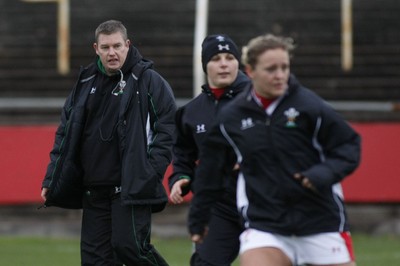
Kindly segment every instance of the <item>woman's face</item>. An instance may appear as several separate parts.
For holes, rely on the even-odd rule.
[[[282,95],[286,92],[287,88],[288,81],[290,73],[290,62],[289,53],[285,50],[281,48],[267,50],[263,53],[259,55],[257,62],[254,68],[250,66],[246,66],[247,73],[252,80],[254,88],[258,94],[268,99],[273,99],[278,97]]]
[[[235,80],[238,74],[239,64],[238,60],[230,53],[219,53],[214,55],[211,59],[207,64],[207,79],[208,83],[211,88],[224,88],[232,84]]]

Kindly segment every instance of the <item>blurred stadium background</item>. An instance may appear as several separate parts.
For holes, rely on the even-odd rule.
[[[98,24],[109,19],[120,19],[127,27],[130,38],[146,58],[154,61],[155,67],[169,82],[173,89],[179,106],[193,97],[196,75],[193,62],[195,42],[196,16],[200,0],[119,0],[115,1],[95,0],[0,0],[0,163],[1,175],[0,198],[0,234],[66,235],[79,233],[80,212],[54,208],[36,210],[40,203],[40,187],[63,101],[73,85],[80,66],[89,64],[95,58],[93,49],[94,31]],[[374,233],[400,234],[400,198],[398,177],[400,173],[399,145],[400,127],[400,20],[400,2],[396,0],[353,0],[331,1],[305,0],[219,0],[208,2],[207,33],[227,33],[242,47],[252,37],[269,32],[293,37],[297,46],[292,63],[292,71],[304,85],[311,88],[335,107],[357,130],[363,137],[362,165],[343,185],[353,230]],[[155,234],[186,234],[185,222],[188,203],[180,207],[169,205],[163,213],[155,215]]]

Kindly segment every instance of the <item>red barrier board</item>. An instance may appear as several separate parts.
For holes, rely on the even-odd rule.
[[[20,126],[6,127],[2,126],[0,129],[0,141],[1,153],[0,168],[2,173],[0,191],[0,204],[26,203],[41,202],[40,194],[41,184],[49,158],[49,152],[52,146],[55,134],[56,126]]]
[[[345,179],[343,183],[344,193],[347,202],[372,202],[377,203],[400,202],[399,182],[400,172],[400,141],[396,139],[400,136],[400,123],[353,123],[352,125],[362,138],[362,148],[361,165],[353,174]]]
[[[49,154],[54,138],[56,126],[0,126],[0,138],[1,156],[0,165],[1,169],[0,204],[14,204],[41,203],[40,194],[41,183],[49,160]],[[352,123],[353,127],[362,135],[362,161],[359,168],[343,182],[344,193],[347,202],[400,202],[399,184],[398,179],[400,172],[400,142],[396,140],[400,133],[400,123]],[[166,177],[171,173],[171,166],[166,172]],[[168,192],[167,181],[165,177],[164,184]],[[187,195],[186,200],[190,200],[191,195]]]

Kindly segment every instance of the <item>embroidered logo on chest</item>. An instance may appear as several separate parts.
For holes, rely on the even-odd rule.
[[[241,121],[241,125],[240,129],[243,130],[256,126],[255,125],[253,122],[252,118],[249,117],[249,118],[242,119]]]
[[[292,107],[285,111],[284,110],[284,114],[287,118],[287,121],[285,125],[287,127],[292,128],[297,126],[296,121],[296,119],[299,115],[300,113],[294,108]]]
[[[199,124],[197,125],[196,126],[196,132],[197,134],[201,133],[205,133],[206,132],[205,125],[206,124]]]

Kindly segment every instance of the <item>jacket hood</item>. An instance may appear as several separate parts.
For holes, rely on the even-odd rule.
[[[290,74],[288,82],[289,89],[289,93],[290,92],[296,89],[300,86],[301,86],[300,82],[299,82],[295,76],[296,75]]]
[[[153,62],[144,58],[140,53],[137,48],[131,45],[128,52],[127,57],[121,70],[124,75],[130,73],[135,66],[135,72],[142,73],[145,69],[153,68]],[[98,73],[104,73],[102,69],[103,67],[101,63],[100,59],[98,55],[96,55],[95,60],[85,68],[81,67],[80,80],[84,80],[89,78]]]
[[[232,84],[225,88],[225,94],[229,94],[230,96],[235,95],[243,91],[243,87],[244,87],[246,83],[250,86],[250,80],[247,75],[246,75],[240,70],[239,69],[238,74],[235,80]],[[202,92],[207,94],[210,95],[212,94],[211,90],[208,83],[202,86]]]
[[[140,53],[138,49],[132,45],[131,45],[125,62],[121,69],[121,71],[125,74],[126,74],[132,71],[133,67],[137,67],[138,66],[141,68],[142,72],[147,69],[153,68],[153,62],[144,58],[143,57]]]
[[[153,62],[149,60],[144,59],[142,55],[140,53],[137,48],[132,45],[129,48],[129,50],[125,61],[124,64],[121,69],[122,73],[125,74],[129,73],[134,66],[138,64],[145,68],[145,69],[154,67],[153,66]],[[101,63],[99,56],[96,56],[97,70],[104,73],[102,64]]]

